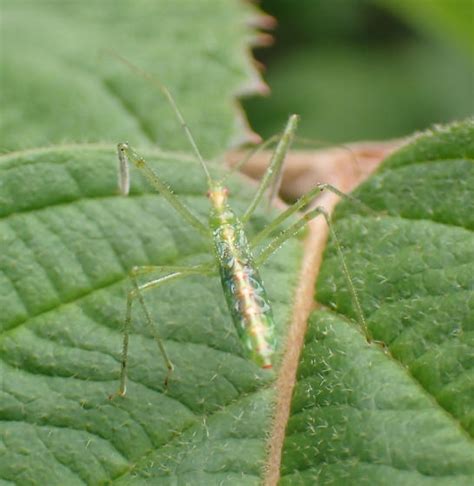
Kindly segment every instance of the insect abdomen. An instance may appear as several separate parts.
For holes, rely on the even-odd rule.
[[[247,355],[262,368],[271,368],[275,348],[274,323],[270,304],[260,276],[252,261],[245,235],[241,228],[228,224],[217,229],[214,234],[214,240],[219,262],[222,286],[232,318]]]

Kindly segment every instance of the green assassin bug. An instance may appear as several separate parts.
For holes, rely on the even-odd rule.
[[[274,363],[275,341],[273,316],[270,302],[266,293],[258,268],[290,238],[296,234],[309,221],[320,214],[325,218],[330,228],[343,262],[343,270],[348,280],[360,320],[364,322],[357,296],[342,255],[342,251],[325,210],[319,207],[309,211],[275,237],[254,257],[254,248],[291,216],[306,206],[322,191],[326,189],[345,197],[349,197],[328,184],[319,184],[278,216],[249,242],[243,229],[269,188],[271,197],[276,193],[284,160],[297,127],[298,115],[291,115],[274,151],[269,165],[249,206],[241,218],[236,215],[228,203],[228,192],[224,181],[213,180],[192,134],[168,89],[155,79],[129,63],[120,59],[158,87],[170,104],[185,133],[197,161],[201,166],[207,180],[208,190],[207,195],[211,206],[207,225],[200,220],[168,187],[140,155],[126,143],[118,143],[119,173],[119,187],[122,195],[128,195],[130,183],[129,161],[142,171],[148,180],[180,215],[186,221],[201,235],[213,241],[214,263],[186,267],[172,266],[145,266],[135,267],[128,273],[133,287],[128,293],[123,334],[120,383],[117,395],[124,396],[126,392],[129,338],[133,301],[138,300],[165,362],[168,372],[165,383],[173,369],[173,365],[168,355],[143,298],[143,292],[189,275],[220,275],[221,284],[233,322],[248,358],[264,369],[271,369]],[[140,285],[137,277],[158,272],[164,275]]]

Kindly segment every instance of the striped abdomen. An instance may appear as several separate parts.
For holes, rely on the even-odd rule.
[[[231,222],[227,221],[213,230],[215,249],[219,262],[221,281],[228,306],[235,326],[248,356],[262,368],[272,368],[272,358],[275,348],[274,325],[271,308],[260,276],[253,263],[246,237],[241,224],[236,218]]]

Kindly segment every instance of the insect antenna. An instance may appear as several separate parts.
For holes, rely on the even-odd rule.
[[[189,142],[196,157],[203,169],[209,185],[212,185],[213,180],[203,157],[198,147],[194,137],[181,112],[174,98],[169,90],[161,81],[144,70],[123,57],[115,51],[107,50],[106,52],[144,79],[160,90],[171,107],[183,130]]]

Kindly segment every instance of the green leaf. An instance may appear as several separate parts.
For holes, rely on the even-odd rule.
[[[100,8],[84,2],[2,0],[2,63],[0,101],[2,112],[0,119],[2,151],[65,142],[108,142],[128,141],[137,145],[161,146],[168,149],[188,149],[188,145],[170,108],[157,88],[114,58],[109,51],[117,53],[159,79],[169,87],[204,153],[210,157],[222,152],[228,145],[249,138],[235,105],[234,96],[255,91],[261,84],[246,52],[256,33],[248,25],[258,22],[258,16],[250,6],[238,1],[202,0],[196,3],[185,0],[166,1],[124,0],[100,3]]]
[[[171,484],[194,480],[193,484],[214,484],[220,481],[253,484],[259,483],[273,402],[272,377],[244,358],[217,278],[191,277],[146,294],[146,300],[175,366],[168,388],[164,387],[165,365],[138,306],[135,310],[134,328],[130,344],[130,379],[127,396],[110,401],[107,396],[117,390],[120,365],[121,334],[128,283],[127,272],[134,264],[182,265],[212,260],[210,241],[202,238],[134,171],[131,195],[127,198],[116,195],[116,155],[113,147],[82,146],[25,151],[0,158],[0,198],[1,202],[0,245],[2,332],[0,341],[2,393],[0,413],[5,450],[0,461],[0,478],[22,484],[90,484],[119,479],[128,484],[136,477]],[[300,252],[298,243],[290,243],[262,270],[274,308],[280,345],[290,314]],[[205,220],[208,206],[204,176],[197,162],[159,160],[153,166],[187,204]],[[236,211],[242,214],[254,191],[237,179],[229,182]],[[255,230],[266,220],[261,213],[252,225]],[[153,160],[152,152],[144,155]]]
[[[171,207],[134,170],[130,197],[117,196],[115,143],[127,140],[146,156],[170,187],[205,221],[208,209],[205,179],[199,166],[193,159],[172,160],[146,148],[157,143],[163,148],[189,151],[189,145],[173,113],[156,88],[103,51],[111,49],[159,78],[171,90],[202,151],[210,157],[223,152],[230,144],[248,136],[235,108],[235,96],[258,87],[258,79],[246,53],[255,33],[247,24],[257,21],[253,8],[243,2],[119,0],[91,8],[90,2],[2,1],[2,8],[2,78],[0,126],[3,150],[18,150],[0,158],[0,370],[2,381],[0,404],[0,483],[59,485],[117,483],[259,484],[273,403],[272,378],[245,359],[217,278],[192,277],[147,294],[145,298],[176,369],[164,387],[165,366],[139,308],[135,309],[130,346],[128,396],[110,401],[108,395],[117,391],[128,271],[133,265],[198,263],[212,259],[211,244],[179,218]],[[274,309],[280,347],[289,318],[300,253],[299,243],[293,241],[262,271]],[[242,214],[254,191],[239,179],[229,181],[235,209]],[[265,224],[267,217],[259,213],[250,223],[250,233]]]
[[[474,120],[424,133],[384,162],[378,172],[355,191],[355,196],[379,214],[362,213],[354,204],[342,203],[334,216],[335,226],[374,343],[368,345],[359,326],[336,248],[329,244],[318,281],[317,300],[334,311],[316,311],[311,319],[299,370],[283,454],[282,484],[366,484],[472,484],[474,476],[474,420],[472,368],[473,364],[474,286],[474,218]]]

